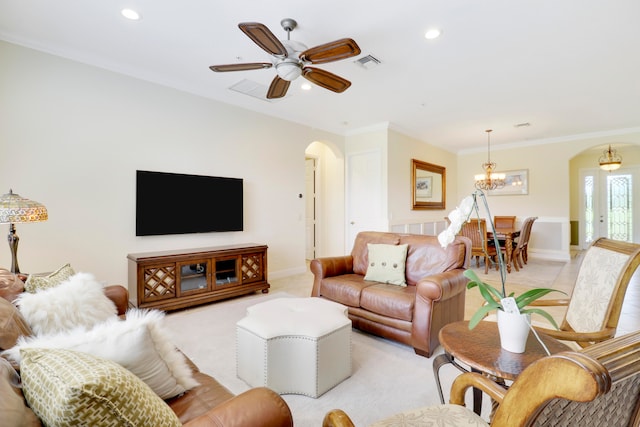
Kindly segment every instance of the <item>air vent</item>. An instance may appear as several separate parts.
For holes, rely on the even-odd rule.
[[[362,67],[366,69],[371,69],[377,66],[381,63],[381,61],[375,57],[371,55],[367,55],[363,57],[362,57],[355,61],[355,63]]]
[[[243,94],[257,98],[264,101],[270,102],[274,102],[278,100],[284,98],[274,99],[267,99],[266,95],[268,91],[268,87],[260,83],[246,79],[244,79],[229,87],[229,89]]]

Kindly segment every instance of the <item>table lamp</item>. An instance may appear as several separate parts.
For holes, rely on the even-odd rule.
[[[10,228],[8,236],[8,240],[11,252],[12,258],[11,272],[15,274],[20,273],[17,258],[17,251],[19,239],[18,235],[16,234],[15,223],[23,223],[44,221],[48,219],[48,215],[46,207],[40,203],[24,198],[14,193],[10,189],[9,193],[5,194],[0,197],[0,224],[10,224]]]

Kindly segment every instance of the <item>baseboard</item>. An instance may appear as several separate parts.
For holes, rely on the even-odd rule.
[[[530,248],[528,254],[530,258],[535,259],[554,261],[562,261],[566,262],[571,260],[571,257],[569,253],[559,251],[547,250],[535,250],[532,248]]]
[[[269,279],[278,279],[295,275],[302,274],[308,271],[306,265],[298,267],[289,269],[274,271],[269,271]]]

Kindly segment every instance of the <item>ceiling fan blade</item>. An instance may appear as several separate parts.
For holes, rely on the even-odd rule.
[[[241,64],[233,64],[217,65],[213,65],[209,67],[212,71],[217,72],[242,71],[246,70],[263,69],[271,68],[273,66],[272,63],[243,63]]]
[[[304,67],[301,74],[308,80],[326,89],[339,93],[343,92],[351,86],[351,82],[341,77],[322,69],[311,67]]]
[[[241,23],[238,25],[241,30],[260,47],[267,52],[273,55],[281,57],[287,57],[287,51],[283,44],[278,39],[266,26],[260,23],[249,22],[247,23]]]
[[[268,100],[269,99],[281,98],[285,96],[290,85],[290,81],[285,80],[280,78],[281,77],[276,76],[272,81],[266,96]]]
[[[345,38],[339,40],[313,47],[303,52],[299,55],[300,59],[315,64],[321,64],[340,60],[359,55],[361,52],[360,48],[354,40],[349,38]]]

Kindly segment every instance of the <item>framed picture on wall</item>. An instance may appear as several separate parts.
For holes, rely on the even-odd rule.
[[[488,191],[487,194],[492,195],[528,195],[528,169],[522,169],[520,170],[515,170],[500,172],[505,174],[505,183],[504,187],[497,189]]]
[[[411,171],[412,171],[411,189],[412,195],[412,210],[445,209],[446,183],[446,168],[444,167],[414,159],[412,159]]]

